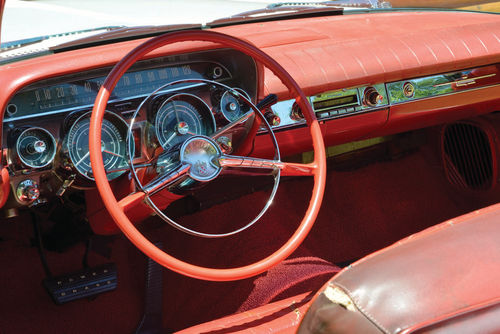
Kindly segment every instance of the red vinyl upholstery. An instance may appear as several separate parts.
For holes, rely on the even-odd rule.
[[[181,333],[230,333],[237,332],[258,333],[263,332],[272,333],[291,332],[310,333],[500,333],[500,239],[500,203],[442,223],[406,238],[347,267],[324,286],[311,302],[307,293],[188,329]],[[346,298],[334,298],[326,292],[330,289],[338,289]],[[308,308],[308,312],[304,318],[303,313]],[[303,318],[299,328],[299,321]]]
[[[299,333],[312,333],[321,328],[321,333],[500,333],[500,241],[500,203],[492,206],[448,221],[411,236],[387,248],[368,256],[345,269],[333,278],[317,296],[302,324]]]
[[[285,260],[277,266],[270,269],[266,274],[259,277],[254,281],[254,288],[244,303],[240,306],[237,314],[190,328],[184,333],[201,333],[205,332],[216,333],[237,332],[242,331],[259,332],[263,331],[268,332],[294,332],[303,316],[315,291],[330,277],[341,270],[340,268],[324,260],[313,257],[300,257]],[[275,299],[280,301],[272,303]]]
[[[311,294],[305,293],[300,295],[276,302],[248,311],[189,328],[178,333],[186,334],[195,333],[210,333],[214,334],[219,333],[239,333],[243,332],[250,333],[290,333],[295,331],[310,304],[311,298]]]

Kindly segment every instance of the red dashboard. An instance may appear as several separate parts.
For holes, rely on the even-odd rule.
[[[316,113],[321,124],[326,146],[372,137],[392,134],[492,112],[498,109],[500,101],[500,17],[496,15],[459,12],[416,12],[406,11],[369,14],[360,14],[256,23],[224,27],[215,30],[249,41],[271,56],[291,74],[311,100],[315,98],[328,108]],[[61,77],[80,75],[89,71],[111,67],[143,39],[64,52],[4,65],[0,69],[4,85],[0,93],[1,109],[6,111],[13,97],[25,87]],[[277,78],[269,71],[258,66],[256,72],[252,75],[258,90],[250,94],[255,101],[270,93],[278,94],[279,102],[272,110],[281,120],[274,126],[283,156],[310,150],[311,144],[300,116],[293,118],[293,101],[288,101],[289,93]],[[162,48],[148,55],[147,59],[191,54],[217,49],[218,45],[198,42],[185,42]],[[3,127],[3,160],[1,205],[5,205],[11,186],[13,193],[17,184],[10,184],[7,159],[9,148],[6,141],[7,116],[2,113]],[[268,155],[273,147],[258,135],[254,155]],[[366,101],[368,92],[374,88],[380,100],[370,103]],[[347,99],[353,103],[346,105],[334,104]],[[399,96],[404,89],[411,89],[406,97]]]

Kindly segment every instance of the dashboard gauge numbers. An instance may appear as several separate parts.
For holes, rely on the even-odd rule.
[[[104,166],[108,173],[107,178],[111,180],[124,173],[128,166],[126,148],[126,125],[124,121],[116,115],[109,113],[107,118],[103,118],[101,137],[101,148]],[[90,114],[85,114],[76,121],[70,129],[67,137],[68,153],[71,161],[74,167],[81,175],[90,180],[94,180],[90,161],[89,142]]]
[[[46,129],[32,127],[25,130],[18,136],[16,143],[16,148],[18,156],[23,164],[32,168],[41,168],[46,166],[52,162],[54,158],[56,150],[56,143],[54,138]]]
[[[159,144],[166,150],[184,142],[187,139],[194,135],[209,135],[215,131],[215,121],[208,105],[202,100],[194,95],[186,94],[177,94],[165,100],[156,113],[155,120],[155,131]]]

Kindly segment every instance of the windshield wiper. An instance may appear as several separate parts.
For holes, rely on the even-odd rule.
[[[90,36],[112,31],[123,27],[119,26],[107,26],[97,28],[81,30],[70,32],[50,35],[46,35],[37,37],[2,43],[0,47],[0,64],[2,64],[51,53],[51,47]]]
[[[330,0],[332,1],[310,2],[280,2],[271,4],[266,7],[272,9],[282,7],[296,6],[317,7],[330,7],[353,8],[390,8],[391,6],[388,1],[380,0]]]
[[[334,6],[298,5],[285,5],[283,6],[276,4],[271,7],[271,5],[265,8],[241,13],[228,17],[215,20],[206,24],[206,26],[211,28],[244,23],[252,23],[268,21],[282,20],[296,18],[316,17],[328,15],[343,15],[343,8],[336,5]]]
[[[243,23],[250,23],[297,18],[316,17],[328,15],[342,15],[346,9],[362,9],[385,8],[391,8],[389,2],[382,0],[338,0],[334,1],[306,2],[279,2],[271,4],[264,8],[252,11],[248,11],[225,18],[219,19],[206,24],[209,27],[217,27]]]
[[[128,40],[151,37],[159,35],[166,32],[186,30],[197,29],[202,29],[202,24],[178,24],[176,25],[146,26],[130,27],[123,27],[102,33],[71,41],[66,43],[60,44],[50,48],[51,51],[56,52],[66,51],[77,48],[94,46],[98,45],[107,44],[111,42],[118,42]]]
[[[0,51],[0,64],[52,53],[54,53],[115,42],[156,36],[166,32],[193,29],[200,29],[203,27],[199,24],[181,24],[177,25],[147,26],[132,27],[120,26],[111,26],[92,29],[81,30],[67,33],[43,36],[6,43],[2,43]]]
[[[35,44],[50,40],[54,40],[72,38],[76,38],[83,34],[93,34],[91,33],[100,34],[102,31],[107,32],[112,31],[115,29],[123,28],[123,26],[104,26],[106,27],[101,27],[90,29],[81,30],[64,33],[40,36],[36,37],[6,42],[2,42],[0,48],[0,52],[8,50],[13,50]]]

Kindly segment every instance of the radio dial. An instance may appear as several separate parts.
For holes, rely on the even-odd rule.
[[[373,87],[368,87],[364,90],[363,97],[363,104],[366,106],[370,107],[374,107],[380,104],[384,101],[384,97]]]

